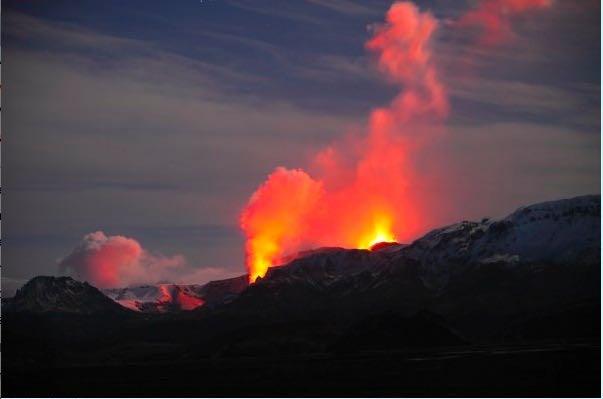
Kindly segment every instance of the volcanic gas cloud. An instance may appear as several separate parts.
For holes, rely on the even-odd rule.
[[[411,2],[396,2],[388,10],[385,23],[373,27],[372,36],[364,46],[374,55],[378,69],[388,81],[400,87],[400,91],[388,106],[374,109],[370,114],[363,134],[334,144],[317,154],[312,163],[312,175],[301,169],[276,168],[255,192],[242,212],[240,222],[246,237],[246,262],[251,282],[264,275],[270,266],[277,265],[287,255],[315,246],[335,246],[365,248],[382,241],[406,241],[414,238],[430,225],[430,210],[438,205],[438,198],[431,191],[430,177],[419,172],[416,166],[417,155],[425,145],[439,135],[441,123],[449,113],[447,91],[438,75],[432,55],[431,40],[439,24],[431,13],[421,11]],[[490,37],[503,36],[509,32],[509,16],[551,3],[545,0],[485,0],[460,18],[458,26],[478,26]]]
[[[226,277],[220,268],[197,268],[190,266],[182,255],[167,256],[151,253],[143,248],[137,240],[120,235],[110,236],[101,231],[85,234],[80,242],[69,255],[59,261],[59,270],[63,273],[69,274],[81,280],[87,281],[100,288],[111,288],[142,284],[153,284],[167,281],[177,283],[197,282]],[[178,298],[182,306],[186,306],[183,301]]]
[[[435,18],[428,12],[422,13],[412,3],[396,3],[388,10],[386,23],[375,28],[373,36],[366,44],[366,48],[375,54],[379,70],[393,83],[402,87],[389,106],[373,110],[366,125],[366,136],[351,144],[329,147],[315,157],[317,174],[314,178],[301,169],[293,170],[278,167],[253,195],[241,216],[241,225],[247,237],[247,263],[251,281],[265,274],[269,266],[277,264],[284,255],[311,246],[333,245],[347,247],[367,248],[376,242],[410,238],[422,229],[424,217],[419,199],[412,193],[416,182],[409,153],[420,145],[421,137],[418,132],[424,130],[423,124],[443,119],[448,114],[448,102],[444,86],[440,81],[432,60],[430,40],[438,24]]]

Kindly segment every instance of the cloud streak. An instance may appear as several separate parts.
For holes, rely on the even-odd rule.
[[[481,45],[488,46],[498,45],[504,42],[510,41],[516,38],[512,25],[513,18],[526,13],[551,7],[553,0],[482,0],[477,3],[477,6],[463,15],[458,22],[459,27],[471,28],[474,27],[479,30],[477,42]]]

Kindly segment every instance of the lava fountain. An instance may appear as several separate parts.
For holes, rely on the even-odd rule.
[[[445,89],[439,78],[432,60],[430,40],[438,22],[429,12],[422,12],[411,2],[396,2],[388,10],[385,23],[373,27],[372,37],[366,42],[366,48],[375,55],[377,67],[389,81],[400,87],[400,92],[388,106],[374,109],[369,116],[364,132],[350,142],[337,142],[317,154],[312,162],[317,172],[312,176],[302,169],[277,168],[253,194],[241,215],[241,227],[246,236],[246,262],[251,282],[264,275],[269,267],[278,265],[286,255],[316,246],[338,246],[370,249],[375,243],[412,239],[424,228],[427,217],[427,206],[420,176],[415,171],[412,154],[418,150],[429,135],[425,125],[436,124],[448,114],[448,102]]]

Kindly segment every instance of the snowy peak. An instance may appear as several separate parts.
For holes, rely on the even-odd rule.
[[[230,301],[247,287],[247,275],[210,282],[204,285],[194,284],[189,285],[179,284],[166,284],[146,285],[103,290],[104,294],[121,305],[132,310],[143,312],[158,313],[192,310],[205,305],[212,306]]]
[[[515,244],[513,248],[518,256],[522,257],[526,261],[552,261],[559,262],[572,261],[584,256],[591,255],[593,251],[599,251],[600,245],[600,196],[584,196],[571,199],[547,202],[521,208],[503,220],[512,226],[518,226],[512,231]]]
[[[484,219],[479,222],[462,222],[432,231],[399,252],[414,257],[424,263],[432,264],[461,262],[466,263],[490,263],[502,258],[511,262],[556,262],[571,261],[600,247],[600,196],[586,196],[564,200],[547,202],[520,208],[509,216],[499,219]]]
[[[466,221],[434,230],[414,242],[410,246],[400,249],[395,256],[398,259],[412,259],[421,265],[426,281],[431,285],[440,286],[448,281],[450,275],[459,272],[470,266],[496,264],[512,267],[522,264],[574,264],[598,262],[600,257],[600,196],[591,195],[562,200],[546,202],[520,208],[508,216],[500,219],[483,219],[479,222],[470,222]]]
[[[80,282],[68,277],[39,276],[32,279],[19,289],[10,304],[10,309],[18,311],[41,312],[57,312],[82,314],[105,313],[119,313],[125,310],[105,296],[101,291],[85,282]]]
[[[204,301],[200,293],[202,286],[196,285],[158,284],[112,289],[106,289],[102,291],[110,298],[121,305],[132,310],[145,312],[162,313],[170,311],[185,310],[191,310],[203,305]]]

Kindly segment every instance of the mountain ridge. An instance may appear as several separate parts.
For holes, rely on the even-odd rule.
[[[147,313],[161,313],[193,310],[202,306],[218,306],[229,302],[247,287],[248,283],[247,274],[227,279],[211,281],[205,284],[173,284],[169,283],[151,284],[121,288],[106,289],[102,290],[105,295],[121,305],[132,310]]]
[[[70,277],[38,276],[28,281],[23,287],[19,289],[7,305],[8,309],[23,312],[46,313],[54,312],[61,313],[85,314],[87,315],[99,313],[128,313],[127,309],[114,302],[95,287],[85,282],[79,282]]]
[[[51,386],[68,372],[82,388],[77,392],[88,392],[90,377],[104,388],[107,374],[121,386],[128,383],[134,396],[142,388],[152,396],[158,392],[149,382],[162,383],[166,374],[175,380],[170,389],[210,384],[218,390],[240,381],[246,388],[264,381],[267,391],[279,396],[307,387],[310,380],[339,381],[337,389],[357,381],[373,389],[386,381],[395,393],[401,384],[416,381],[426,387],[437,381],[444,396],[461,381],[482,383],[475,394],[507,386],[510,377],[522,382],[522,393],[532,389],[531,378],[545,378],[551,396],[559,395],[558,382],[572,380],[571,389],[589,383],[588,391],[596,392],[600,359],[601,270],[600,257],[600,198],[596,197],[543,206],[491,221],[464,222],[434,230],[410,245],[390,246],[377,250],[316,249],[279,267],[271,268],[265,277],[247,287],[246,276],[204,284],[204,304],[189,311],[142,312],[125,309],[90,285],[65,278],[43,277],[40,281],[64,281],[51,290],[31,284],[19,294],[26,302],[45,304],[44,308],[3,306],[3,365],[26,386],[45,377]],[[524,246],[519,239],[537,234],[535,246]],[[70,397],[70,384],[58,384]],[[243,289],[237,294],[228,293],[231,286]],[[288,382],[295,377],[295,390]],[[103,312],[105,306],[118,311]]]
[[[321,308],[320,300],[333,301],[337,298],[344,298],[356,309],[373,306],[383,309],[394,298],[409,312],[419,311],[422,304],[432,306],[438,298],[453,295],[459,288],[490,275],[499,274],[500,281],[519,279],[516,284],[521,284],[527,279],[538,279],[537,268],[545,266],[547,275],[573,273],[562,265],[594,265],[600,263],[600,195],[589,195],[554,201],[549,201],[521,207],[507,216],[496,219],[485,218],[478,222],[464,221],[435,229],[409,244],[391,244],[375,250],[349,249],[334,247],[317,248],[296,254],[285,264],[269,268],[266,275],[249,286],[246,275],[200,284],[159,284],[110,289],[99,291],[125,308],[146,313],[166,313],[200,309],[229,308],[244,308],[256,314],[263,306],[269,308],[289,305],[303,313],[304,306]],[[73,303],[73,299],[65,299],[64,303],[56,307],[58,311],[65,311],[65,304]],[[295,290],[295,299],[283,302],[282,297],[290,297]],[[591,275],[596,271],[591,268],[583,273]],[[57,296],[56,288],[50,288],[53,297]],[[250,305],[258,300],[264,305]],[[32,305],[27,308],[35,311],[36,307]],[[364,300],[353,300],[354,295]],[[476,285],[471,290],[481,290]]]

